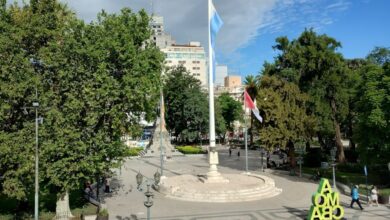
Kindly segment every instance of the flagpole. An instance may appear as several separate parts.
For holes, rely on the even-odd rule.
[[[248,174],[248,158],[247,141],[247,116],[246,118],[247,114],[246,112],[247,110],[246,106],[246,102],[245,98],[246,100],[245,94],[246,90],[245,89],[244,96],[244,121],[245,137],[245,159],[246,171]]]
[[[215,141],[215,123],[214,102],[213,79],[213,51],[211,39],[211,15],[212,4],[211,0],[208,0],[208,40],[209,52],[208,50],[209,78],[209,156],[209,171],[207,174],[207,178],[206,182],[213,183],[221,183],[228,182],[228,180],[222,177],[222,176],[218,171],[217,165],[219,164],[218,153],[216,150]],[[213,13],[215,10],[213,6]]]
[[[211,40],[211,31],[209,27],[208,30],[208,39],[209,52],[208,50],[209,64],[209,133],[210,151],[215,151],[215,130],[214,101],[213,80],[213,62],[212,57],[213,59]],[[210,22],[210,6],[211,0],[208,0],[208,22]]]

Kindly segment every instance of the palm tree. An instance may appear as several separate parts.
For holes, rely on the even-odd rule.
[[[256,100],[256,97],[258,93],[259,88],[258,86],[257,79],[256,77],[252,75],[249,75],[245,77],[244,85],[247,92],[253,101]],[[253,115],[251,112],[250,125],[249,133],[250,137],[250,145],[253,145]]]

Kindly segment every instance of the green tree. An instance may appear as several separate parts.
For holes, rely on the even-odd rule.
[[[208,128],[208,104],[207,97],[201,90],[200,81],[189,74],[183,65],[167,70],[164,88],[164,95],[166,106],[166,116],[167,128],[177,137],[182,141],[187,142],[191,142],[198,138],[199,130],[204,130]]]
[[[26,199],[33,195],[33,189],[34,185],[33,181],[34,159],[35,152],[34,147],[34,123],[35,117],[33,114],[23,115],[23,107],[31,105],[33,101],[37,101],[36,92],[40,95],[44,93],[42,72],[35,71],[35,70],[29,59],[37,57],[41,49],[47,47],[49,42],[60,36],[59,30],[64,27],[64,23],[60,22],[57,16],[52,16],[62,14],[64,19],[72,19],[67,10],[55,6],[51,12],[43,10],[46,6],[41,4],[36,7],[42,13],[33,13],[30,7],[20,7],[13,5],[8,8],[3,7],[2,15],[7,19],[0,19],[0,29],[2,34],[0,36],[0,69],[1,73],[0,82],[0,171],[3,178],[0,188],[5,195],[15,198],[21,201]]]
[[[357,104],[359,110],[358,115],[357,131],[355,135],[359,145],[358,150],[361,154],[361,160],[367,163],[387,163],[390,158],[390,87],[390,63],[386,62],[383,67],[376,64],[371,64],[366,66],[361,70],[362,78],[362,82],[358,94],[359,100]]]
[[[261,77],[259,93],[257,97],[257,105],[260,111],[264,121],[259,127],[260,141],[270,150],[279,147],[281,148],[294,147],[294,143],[304,140],[308,140],[311,136],[314,129],[315,123],[314,118],[306,113],[306,104],[309,98],[306,94],[302,93],[296,84],[287,81],[274,76],[266,76]]]
[[[22,108],[29,105],[35,100],[40,102],[40,114],[45,120],[40,129],[40,180],[42,188],[48,188],[59,194],[75,189],[79,189],[86,180],[99,177],[122,160],[125,148],[120,139],[123,134],[137,130],[141,115],[146,114],[147,120],[154,117],[159,95],[160,79],[164,57],[156,47],[148,44],[151,32],[149,28],[149,18],[144,10],[136,14],[125,8],[118,15],[102,12],[98,17],[98,21],[88,25],[74,17],[74,13],[56,1],[43,1],[36,1],[34,10],[29,6],[21,7],[13,6],[7,10],[10,15],[9,21],[0,20],[0,26],[5,32],[0,37],[0,42],[7,42],[0,45],[0,56],[7,59],[1,59],[0,125],[0,171],[5,178],[0,187],[6,195],[22,200],[32,193],[33,161],[33,128],[34,114],[24,116]],[[31,58],[37,59],[35,69],[30,62]],[[38,100],[35,95],[35,86],[38,91]]]
[[[382,47],[375,47],[370,53],[367,57],[367,59],[368,61],[379,65],[383,65],[386,63],[390,62],[390,48]]]
[[[290,41],[285,37],[281,37],[276,39],[277,45],[273,47],[281,52],[277,57],[272,70],[268,69],[269,73],[278,75],[280,77],[297,84],[301,90],[310,96],[310,100],[308,107],[308,111],[314,113],[317,119],[318,137],[323,146],[325,139],[332,140],[337,147],[337,154],[339,163],[345,161],[344,149],[341,140],[341,133],[340,124],[344,121],[348,111],[348,105],[349,89],[347,86],[351,80],[351,75],[342,56],[337,50],[341,45],[338,41],[326,35],[318,35],[312,30],[305,30],[297,40]]]
[[[223,93],[217,98],[217,102],[216,103],[220,106],[221,112],[221,114],[223,118],[225,123],[225,127],[230,131],[234,131],[234,121],[241,121],[243,117],[244,112],[243,114],[242,103],[234,99],[227,93]]]
[[[225,137],[227,129],[225,118],[223,116],[223,111],[222,107],[218,101],[216,102],[215,103],[215,132],[219,140],[223,139],[222,140],[223,144],[225,141]]]
[[[364,59],[353,59],[349,60],[346,60],[347,65],[350,70],[350,75],[351,79],[346,87],[349,88],[348,107],[348,111],[347,115],[343,124],[342,130],[344,131],[346,136],[350,141],[349,145],[352,150],[356,150],[356,143],[354,134],[357,126],[356,123],[359,110],[357,103],[360,97],[359,97],[358,93],[361,86],[362,80],[361,73],[363,68],[365,68],[368,62]]]

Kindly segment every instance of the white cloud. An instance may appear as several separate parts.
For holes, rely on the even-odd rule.
[[[266,34],[274,34],[285,35],[292,32],[301,31],[306,27],[312,27],[316,30],[320,30],[325,26],[334,23],[334,13],[346,10],[350,5],[349,0],[214,0],[214,4],[224,23],[224,24],[217,38],[217,50],[223,53],[224,57],[229,56],[252,43],[259,35]],[[203,46],[207,47],[207,38],[208,34],[207,21],[207,0],[153,0],[153,4],[154,12],[164,17],[166,30],[175,38],[178,43],[186,43],[190,41],[200,41]],[[88,22],[96,18],[97,13],[103,9],[109,13],[117,12],[124,7],[129,7],[136,11],[145,8],[150,12],[152,7],[151,4],[152,0],[60,0],[67,3],[69,7],[75,10],[79,16]]]
[[[224,22],[224,24],[217,38],[217,45],[225,54],[230,53],[240,48],[247,46],[258,34],[258,30],[269,22],[268,19],[268,14],[276,4],[277,0],[245,0],[247,1],[233,0],[225,1],[219,0],[221,1],[215,1],[217,9]]]

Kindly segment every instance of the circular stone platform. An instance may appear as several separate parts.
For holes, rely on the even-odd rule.
[[[166,178],[162,180],[159,189],[161,193],[165,194],[167,198],[189,201],[200,202],[220,202],[218,203],[235,202],[250,201],[259,200],[272,197],[279,194],[283,191],[275,187],[275,183],[273,179],[265,176],[245,173],[246,174],[223,174],[223,178],[230,180],[225,183],[206,183],[201,179],[205,176],[182,175]]]

